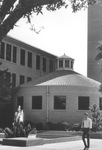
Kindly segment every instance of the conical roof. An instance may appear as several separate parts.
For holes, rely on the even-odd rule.
[[[35,80],[25,84],[21,85],[21,87],[26,87],[41,86],[75,86],[90,87],[97,87],[97,89],[100,85],[100,82],[98,82],[92,79],[86,77],[80,74],[79,74],[76,72],[69,70],[59,70],[54,72],[53,72],[44,76],[40,77]]]
[[[57,59],[70,59],[74,60],[74,59],[68,56],[64,53],[65,54],[61,56],[56,58]]]

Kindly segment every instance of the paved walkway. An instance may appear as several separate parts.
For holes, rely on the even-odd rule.
[[[37,146],[25,147],[21,148],[23,147],[21,147],[6,146],[0,145],[0,150],[23,150],[21,149],[26,150],[83,150],[84,147],[83,144],[82,140],[78,140],[78,141],[65,142],[57,143],[46,144]],[[90,150],[102,150],[102,139],[91,139],[91,146]]]

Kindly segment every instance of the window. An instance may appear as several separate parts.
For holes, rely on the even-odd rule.
[[[0,58],[3,59],[4,59],[5,51],[5,43],[3,42],[1,42],[0,54]]]
[[[65,110],[66,108],[66,96],[54,96],[54,109],[59,110]]]
[[[71,61],[71,68],[73,68],[73,61]]]
[[[31,77],[27,77],[27,82],[31,81],[33,79]]]
[[[63,60],[59,60],[59,68],[62,68],[63,66]]]
[[[16,87],[16,74],[14,72],[12,75],[12,87]]]
[[[25,97],[21,96],[17,98],[17,108],[20,104],[22,110],[23,108],[23,104],[24,98]]]
[[[13,62],[16,63],[16,58],[17,60],[16,56],[17,58],[17,47],[13,46]]]
[[[20,84],[24,84],[24,80],[25,80],[23,75],[20,75]]]
[[[21,49],[20,58],[20,63],[21,65],[25,65],[25,50]]]
[[[80,96],[79,98],[78,96],[78,110],[89,110],[89,97]]]
[[[32,96],[32,109],[42,109],[42,96]]]
[[[102,109],[102,97],[100,97],[99,100],[99,107],[101,111]]]
[[[69,60],[65,60],[65,67],[69,68]]]
[[[12,45],[8,44],[6,46],[6,59],[7,61],[11,61],[11,46]]]
[[[43,58],[43,71],[46,72],[46,58]]]
[[[40,70],[40,56],[38,55],[36,55],[36,69]]]
[[[28,67],[32,67],[32,53],[30,52],[28,52]]]
[[[53,62],[54,61],[50,60],[49,65],[49,72],[52,72],[53,70]]]

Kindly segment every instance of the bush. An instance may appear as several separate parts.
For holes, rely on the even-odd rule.
[[[76,123],[72,126],[71,130],[74,131],[80,131],[81,129],[81,123]]]
[[[69,129],[69,124],[67,122],[63,122],[55,123],[49,122],[46,124],[46,128],[49,130],[56,130],[65,131]]]
[[[97,131],[98,131],[101,126],[102,129],[102,119],[100,110],[97,106],[96,104],[93,104],[92,108],[90,109],[92,113],[92,120],[93,124],[92,127],[92,131],[96,132]]]
[[[28,124],[30,124],[32,129],[33,128],[35,127],[34,123],[28,120],[26,120],[25,122],[24,120],[24,124],[25,128]]]
[[[65,131],[69,130],[69,124],[66,122],[61,122],[57,123],[56,127],[57,125],[57,130],[60,130]]]
[[[36,129],[39,130],[43,130],[43,124],[42,123],[38,123],[36,124],[35,125]]]
[[[51,122],[49,122],[46,124],[46,128],[49,130],[56,130],[56,124]]]

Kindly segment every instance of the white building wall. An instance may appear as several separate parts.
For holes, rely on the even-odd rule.
[[[41,122],[45,125],[47,121],[50,122],[56,123],[64,121],[71,123],[76,123],[81,121],[83,117],[83,112],[84,114],[85,110],[78,110],[78,96],[89,96],[90,98],[90,106],[91,108],[94,103],[97,104],[99,107],[99,97],[101,97],[101,93],[98,92],[98,88],[77,87],[57,86],[52,86],[48,87],[44,86],[40,87],[41,86],[29,88],[20,88],[18,92],[15,96],[14,99],[14,111],[16,111],[17,107],[17,97],[20,96],[24,96],[24,107],[25,119],[28,120],[33,121],[31,122],[37,123]],[[54,104],[53,106],[54,100],[54,96],[57,95],[62,95],[66,96],[66,110],[54,110]],[[42,95],[42,110],[32,110],[32,96],[36,96],[37,95]],[[91,114],[89,110],[88,111],[86,110],[90,115],[91,117]]]

